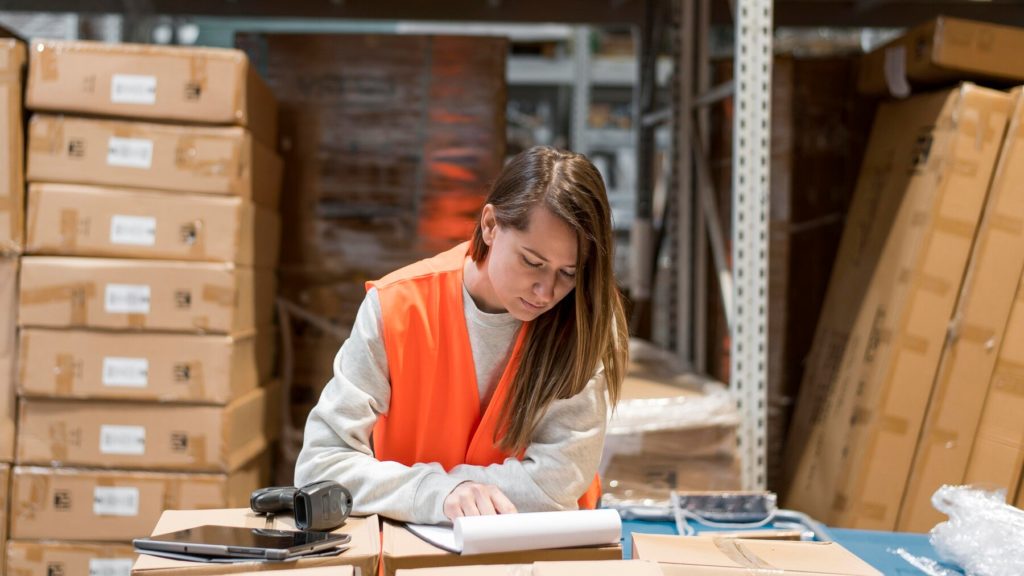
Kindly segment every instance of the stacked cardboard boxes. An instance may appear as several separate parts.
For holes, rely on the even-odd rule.
[[[17,386],[20,402],[16,462],[12,475],[11,570],[40,568],[39,558],[125,571],[132,560],[119,545],[146,534],[164,509],[241,506],[267,476],[267,448],[274,435],[274,418],[268,418],[273,351],[272,313],[279,230],[277,210],[282,163],[274,153],[277,105],[240,51],[36,41],[32,46],[26,101],[35,113],[29,121],[27,227],[19,297],[20,341]]]
[[[3,566],[3,544],[6,540],[10,467],[14,457],[16,404],[14,379],[17,339],[17,285],[19,258],[23,244],[24,162],[24,137],[22,100],[26,47],[23,42],[0,29],[0,566]]]
[[[501,169],[505,148],[505,70],[508,48],[504,38],[397,35],[239,34],[236,41],[265,75],[281,105],[281,144],[289,202],[282,207],[281,297],[296,307],[283,337],[282,359],[288,358],[292,415],[286,453],[296,456],[306,418],[332,374],[333,360],[366,293],[365,283],[410,263],[435,254],[469,238],[490,183]],[[278,470],[287,471],[290,483],[290,466],[284,461]]]
[[[801,509],[832,525],[891,530],[926,531],[945,518],[930,507],[931,495],[940,485],[970,483],[1004,488],[1011,503],[1018,491],[1024,456],[1024,429],[1020,416],[1021,305],[1019,284],[1024,266],[1024,146],[1022,89],[1007,92],[967,84],[884,103],[879,110],[805,375],[789,445],[787,506]],[[988,65],[1000,62],[1000,78],[1024,79],[1016,53],[990,55],[993,46],[1024,42],[1024,30],[942,19],[908,33],[922,50],[901,54],[904,38],[881,50],[906,59],[902,81],[915,89],[953,74],[980,79],[995,75]],[[869,56],[864,66],[881,65]],[[862,87],[871,70],[861,72]]]

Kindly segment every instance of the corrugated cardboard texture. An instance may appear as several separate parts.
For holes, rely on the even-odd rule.
[[[329,567],[305,568],[281,570],[274,570],[274,576],[361,576],[362,573],[358,574],[355,573],[355,568],[351,566],[331,566]],[[254,576],[262,572],[242,572],[236,576]]]
[[[27,328],[20,331],[17,387],[19,396],[76,399],[114,399],[225,404],[268,380],[272,372],[276,332],[271,328],[238,337],[211,335],[140,334]]]
[[[250,493],[263,485],[262,469],[266,459],[257,458],[241,469],[228,475],[153,473],[149,472],[101,471],[63,468],[15,467],[12,480],[10,533],[12,539],[41,540],[78,540],[123,542],[148,535],[164,510],[179,509],[206,509],[247,506]]]
[[[397,572],[398,576],[574,576],[661,576],[662,572],[657,563],[635,560],[607,560],[609,561],[551,562],[539,562],[531,564],[516,564],[472,566],[452,566],[440,568],[405,569]]]
[[[197,263],[145,260],[74,258],[34,256],[23,258],[19,300],[19,324],[23,327],[99,328],[220,333],[246,333],[273,322],[274,271],[235,267],[229,264]]]
[[[394,576],[398,570],[417,568],[426,568],[473,565],[516,564],[550,561],[622,560],[622,546],[605,546],[522,551],[510,553],[475,554],[466,556],[454,554],[433,546],[407,530],[403,525],[385,519],[382,538],[382,552],[385,576]]]
[[[213,472],[228,472],[236,470],[265,450],[268,444],[266,390],[258,387],[225,407],[118,402],[92,402],[22,399],[18,425],[17,463],[27,465],[79,466],[141,470]]]
[[[12,462],[14,454],[16,406],[15,389],[16,365],[18,340],[17,333],[17,290],[19,263],[17,258],[0,258],[0,462]]]
[[[33,254],[166,259],[193,261],[227,262],[260,268],[272,268],[276,265],[280,239],[280,220],[274,212],[234,197],[229,198],[59,184],[32,184],[29,188],[26,245],[26,252]]]
[[[941,17],[911,29],[901,37],[865,55],[860,71],[858,89],[864,93],[882,95],[890,92],[887,74],[896,82],[903,80],[915,87],[952,83],[959,80],[997,80],[1005,84],[1024,80],[1024,63],[1019,56],[1024,50],[1024,28],[1014,27],[946,17]],[[887,63],[887,58],[896,62]]]
[[[218,128],[146,123],[34,114],[29,123],[27,179],[33,182],[59,182],[135,188],[151,188],[170,191],[238,196],[273,209],[277,208],[281,179],[282,162],[272,151],[253,139],[244,128]]]
[[[1024,509],[1024,482],[1021,482],[1016,496],[1015,505],[1018,508]]]
[[[701,538],[633,533],[633,558],[658,562],[666,576],[683,575],[745,575],[755,573],[848,576],[881,576],[881,573],[835,542],[797,542],[712,538]]]
[[[823,345],[847,344],[810,362],[805,387],[813,402],[799,409],[812,409],[807,420],[818,424],[810,430],[805,449],[799,456],[785,506],[805,511],[828,525],[893,530],[951,318],[1012,105],[1010,95],[967,84],[956,90],[917,97],[880,108],[870,150],[858,186],[858,197],[849,219],[826,303],[826,313],[817,331]],[[882,247],[873,265],[854,261],[851,268],[844,269],[861,246],[846,246],[857,240],[868,246]],[[893,218],[875,208],[886,202],[877,195],[903,197]],[[891,220],[892,226],[880,227],[876,221],[863,228],[863,219],[874,213],[879,222]],[[839,360],[833,369],[822,362]],[[850,298],[835,300],[841,291]],[[863,287],[863,294],[848,292]]]
[[[349,518],[344,525],[334,532],[351,535],[351,547],[339,555],[331,557],[300,559],[294,562],[282,563],[241,563],[218,565],[196,563],[165,559],[146,555],[140,555],[132,570],[133,575],[170,576],[198,576],[258,572],[291,568],[303,568],[353,566],[359,568],[363,576],[373,576],[377,574],[380,551],[380,540],[379,521],[376,515],[363,518]],[[192,510],[169,510],[163,513],[152,534],[163,534],[207,524],[256,528],[295,529],[293,518],[279,514],[271,520],[264,516],[257,515],[247,508],[231,509],[202,511]]]
[[[6,575],[13,576],[65,575],[122,574],[119,570],[129,569],[136,556],[130,544],[104,544],[18,541],[12,540],[6,543],[7,554]]]
[[[23,212],[24,208],[24,134],[22,100],[23,72],[26,60],[25,43],[12,38],[0,38],[0,252],[17,254],[21,252],[24,232]]]
[[[1024,395],[1024,277],[1018,288],[988,391],[971,454],[964,477],[964,482],[1006,489],[1010,500],[1021,478],[1024,461]]]
[[[9,500],[10,491],[11,469],[10,465],[6,464],[0,464],[0,543],[6,542],[8,535],[8,521],[10,509]],[[0,566],[5,565],[4,552],[4,548],[0,546]]]
[[[941,485],[962,483],[992,375],[1014,299],[1018,279],[1024,269],[1024,101],[1021,90],[1017,90],[1015,111],[1009,126],[989,193],[984,215],[980,225],[942,358],[897,525],[899,531],[926,532],[947,517],[932,507],[931,496]]]
[[[249,128],[258,139],[276,148],[277,110],[273,95],[252,68],[245,53],[231,49],[121,44],[81,41],[40,40],[33,42],[25,106],[32,109],[122,117],[219,124],[233,124]]]

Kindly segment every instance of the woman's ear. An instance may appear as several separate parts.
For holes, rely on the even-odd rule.
[[[491,246],[494,240],[497,228],[497,223],[495,215],[495,211],[493,205],[488,203],[483,207],[481,215],[481,226],[482,238],[485,244]]]

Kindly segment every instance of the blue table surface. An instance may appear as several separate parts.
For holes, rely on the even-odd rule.
[[[921,556],[939,561],[937,554],[931,545],[926,534],[916,534],[833,528],[828,528],[833,539],[884,574],[900,576],[907,575],[921,576],[922,572],[912,566],[893,551],[902,548],[915,556]],[[628,520],[623,522],[623,558],[632,558],[632,533],[667,534],[674,535],[678,534],[674,523]],[[710,530],[702,527],[697,527],[700,532]],[[956,570],[954,566],[942,565],[947,568]]]

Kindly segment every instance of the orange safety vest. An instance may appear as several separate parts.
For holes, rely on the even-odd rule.
[[[503,463],[510,455],[522,459],[522,454],[508,454],[495,445],[494,439],[503,405],[506,401],[529,325],[519,331],[509,362],[486,409],[481,413],[478,385],[463,305],[463,269],[469,246],[468,241],[434,257],[420,261],[367,284],[366,288],[377,287],[382,313],[382,329],[391,385],[391,398],[388,413],[380,416],[373,430],[373,442],[376,459],[383,461],[395,461],[410,466],[417,463],[439,462],[447,471],[461,464],[484,466]],[[578,502],[581,509],[595,509],[600,496],[600,479],[598,475]]]

